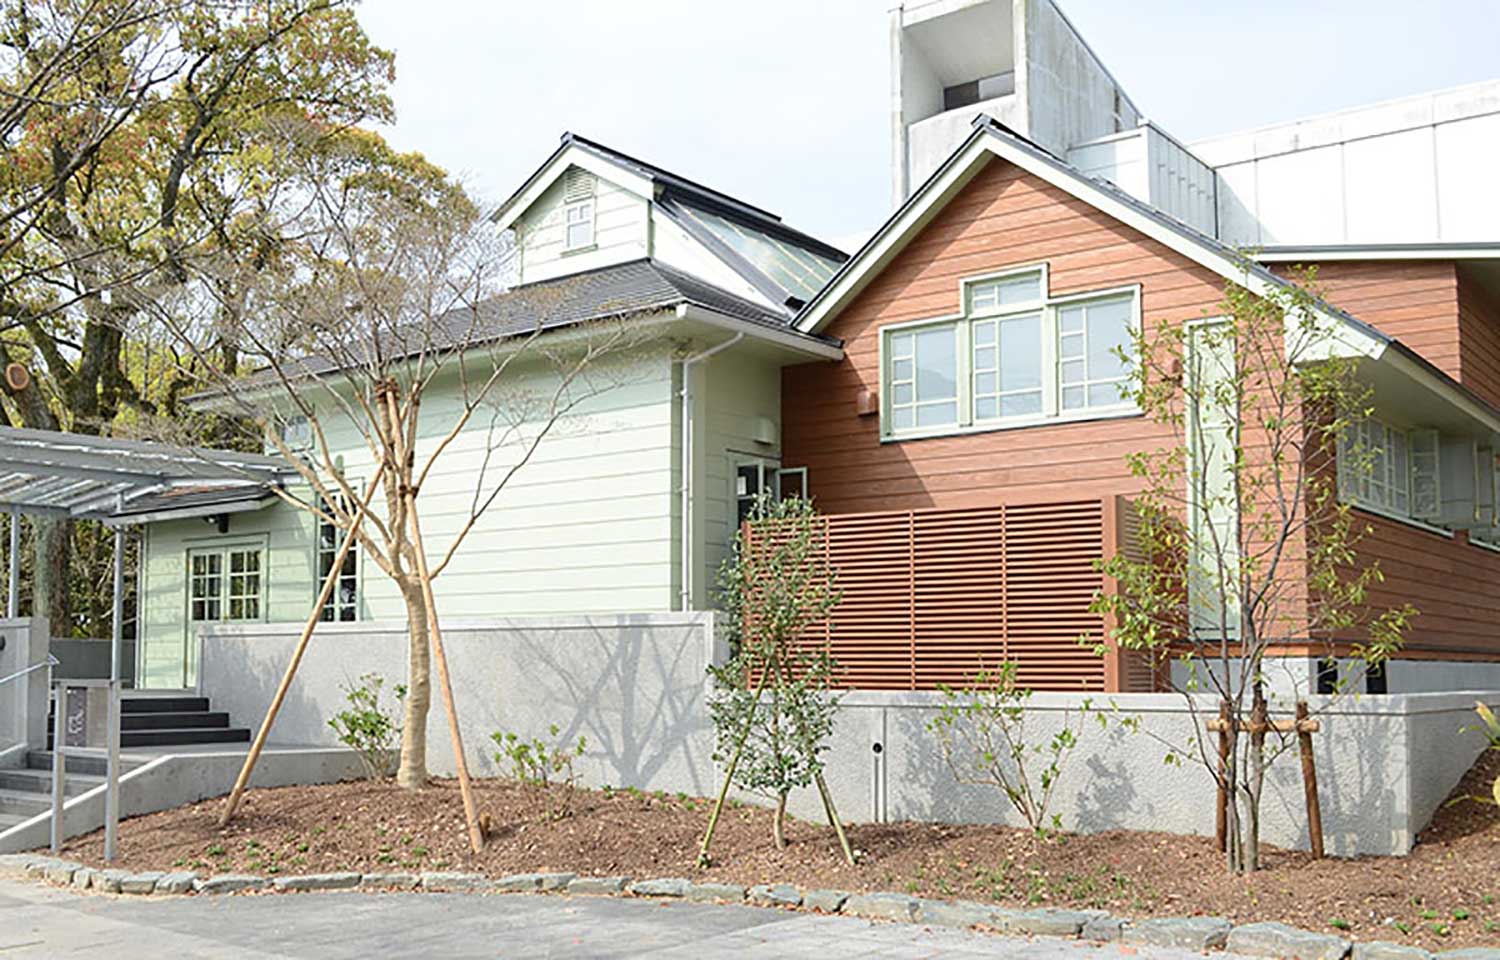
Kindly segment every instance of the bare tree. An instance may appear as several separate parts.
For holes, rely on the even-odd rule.
[[[1355,361],[1330,355],[1328,344],[1336,336],[1325,306],[1312,290],[1316,275],[1305,275],[1302,284],[1258,295],[1229,284],[1217,318],[1137,332],[1133,351],[1121,355],[1134,366],[1129,395],[1172,439],[1164,446],[1131,454],[1129,467],[1145,488],[1134,500],[1140,529],[1139,551],[1124,551],[1101,565],[1118,589],[1097,595],[1093,609],[1114,615],[1119,645],[1177,664],[1171,684],[1184,695],[1194,722],[1192,742],[1167,742],[1169,760],[1194,759],[1208,769],[1227,798],[1226,855],[1233,872],[1258,869],[1262,798],[1268,766],[1297,740],[1270,721],[1268,687],[1275,649],[1319,643],[1330,657],[1343,647],[1373,666],[1400,648],[1412,608],[1377,609],[1368,590],[1382,578],[1377,564],[1363,562],[1355,548],[1368,528],[1339,497],[1339,483],[1369,470],[1378,451],[1349,448],[1350,431],[1369,414],[1370,391],[1358,379]],[[1220,707],[1217,724],[1201,715],[1198,697],[1209,693]],[[1229,751],[1222,761],[1207,728],[1220,725]],[[1334,458],[1341,441],[1347,456]]]
[[[636,378],[654,328],[629,314],[571,324],[560,313],[570,296],[567,287],[498,300],[509,251],[463,190],[420,156],[391,152],[378,137],[354,131],[307,164],[297,196],[286,200],[299,240],[277,270],[261,271],[232,312],[216,301],[202,305],[203,323],[234,324],[231,335],[256,373],[234,377],[210,363],[200,405],[253,428],[258,440],[295,464],[304,488],[278,491],[283,500],[354,536],[363,554],[397,585],[409,623],[408,673],[398,783],[419,788],[427,779],[426,746],[434,654],[441,684],[447,685],[434,583],[449,568],[488,512],[549,436],[577,423],[587,402]],[[439,538],[422,522],[422,494],[442,465],[460,451],[468,476],[467,508],[454,529]],[[162,314],[188,350],[200,350],[205,337],[175,313]],[[375,485],[375,506],[356,524],[365,485]],[[450,700],[449,718],[457,749],[457,727]]]

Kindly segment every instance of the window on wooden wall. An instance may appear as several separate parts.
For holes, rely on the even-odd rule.
[[[883,330],[883,435],[894,439],[1021,426],[1039,422],[1136,412],[1132,403],[1121,395],[1129,372],[1115,351],[1129,348],[1139,320],[1139,290],[1135,287],[1057,298],[1048,298],[1046,269],[1038,266],[963,281],[962,311],[957,315],[890,326]]]

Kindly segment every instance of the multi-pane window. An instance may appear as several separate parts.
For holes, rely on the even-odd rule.
[[[565,249],[572,250],[588,247],[594,243],[594,200],[585,200],[566,205],[564,212]]]
[[[253,548],[231,550],[228,554],[229,567],[228,586],[228,619],[232,621],[260,619],[261,575],[261,550]]]
[[[737,524],[743,524],[750,516],[757,500],[763,493],[779,499],[794,497],[807,498],[807,467],[782,468],[770,461],[752,460],[741,462],[736,466],[734,495],[736,506]]]
[[[947,324],[893,334],[890,339],[890,403],[892,422],[896,429],[922,428],[956,424],[958,420],[957,329],[955,325]]]
[[[358,597],[358,559],[356,549],[351,548],[345,555],[332,593],[323,608],[321,616],[322,621],[353,621],[357,619]],[[344,532],[335,524],[319,516],[317,523],[317,583],[314,589],[317,596],[336,560]],[[325,513],[330,512],[326,502],[323,507]]]
[[[1037,268],[966,283],[962,317],[905,325],[885,331],[884,432],[888,435],[939,433],[954,429],[983,429],[1059,416],[1076,417],[1098,412],[1129,411],[1135,408],[1122,393],[1130,372],[1118,353],[1130,347],[1137,320],[1137,294],[1133,291],[1048,300],[1044,270]]]
[[[1057,311],[1059,375],[1062,409],[1068,411],[1121,404],[1128,371],[1117,351],[1130,344],[1133,307],[1133,297],[1112,297],[1061,306]]]
[[[224,556],[219,552],[193,554],[190,558],[190,618],[194,621],[215,621],[221,619],[222,565]]]
[[[1036,313],[1017,317],[976,320],[971,323],[973,386],[973,416],[976,421],[1013,417],[1042,415],[1043,411],[1043,389],[1042,366],[1040,362],[1042,315]]]
[[[1411,475],[1408,436],[1405,432],[1374,418],[1366,418],[1350,426],[1340,439],[1339,454],[1340,488],[1345,499],[1371,509],[1406,517],[1411,513]]]
[[[223,548],[194,549],[188,554],[189,598],[189,619],[194,622],[231,621],[253,621],[262,619],[264,603],[264,551],[260,545],[248,545]]]

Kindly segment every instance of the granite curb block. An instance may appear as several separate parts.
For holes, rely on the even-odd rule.
[[[531,872],[492,879],[483,874],[454,872],[378,873],[339,872],[269,877],[250,874],[223,874],[204,877],[193,871],[136,871],[90,867],[46,854],[0,854],[0,878],[39,880],[60,887],[132,895],[226,894],[272,890],[289,893],[328,890],[558,893],[755,904],[945,927],[986,929],[1006,934],[1176,948],[1204,952],[1224,950],[1235,955],[1293,960],[1500,960],[1500,948],[1472,947],[1439,952],[1384,941],[1356,942],[1267,920],[1236,926],[1221,917],[1160,917],[1134,921],[1097,910],[1003,908],[975,901],[926,899],[892,892],[855,893],[829,889],[804,890],[786,882],[749,886],[717,882],[695,883],[681,876],[635,880],[628,876],[591,877],[564,872]]]
[[[1186,918],[1154,918],[1128,924],[1122,930],[1120,940],[1127,945],[1169,947],[1205,952],[1224,948],[1231,929],[1230,921],[1215,917],[1190,917]]]
[[[272,881],[274,889],[278,891],[305,891],[351,889],[359,886],[363,874],[352,872],[327,873],[289,876],[279,876]]]
[[[841,910],[851,895],[848,891],[822,889],[805,892],[802,905],[806,908],[816,910],[826,913],[837,913]]]
[[[628,892],[638,897],[683,898],[692,884],[685,878],[659,878],[649,880],[637,881],[629,886]]]
[[[746,897],[747,890],[744,886],[736,884],[708,882],[691,884],[684,895],[684,899],[694,902],[742,902]]]
[[[749,889],[747,899],[754,904],[764,906],[796,907],[801,906],[803,899],[801,891],[789,883],[757,885]]]
[[[194,885],[195,892],[210,895],[225,894],[248,890],[263,890],[270,887],[271,882],[262,876],[243,874],[223,874],[197,880]]]
[[[632,878],[625,876],[612,876],[610,877],[579,877],[570,882],[565,890],[568,894],[591,895],[618,895],[623,894],[631,882]]]
[[[1309,932],[1278,922],[1258,922],[1234,927],[1228,935],[1226,947],[1227,952],[1249,956],[1280,958],[1287,960],[1342,960],[1350,952],[1351,943],[1347,940],[1334,936]]]

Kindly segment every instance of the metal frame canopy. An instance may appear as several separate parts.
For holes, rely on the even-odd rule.
[[[275,457],[216,449],[179,447],[160,443],[7,427],[0,427],[0,511],[98,520],[115,524],[133,522],[125,516],[129,503],[142,497],[183,487],[204,485],[262,487],[293,477],[297,471],[285,461]]]

